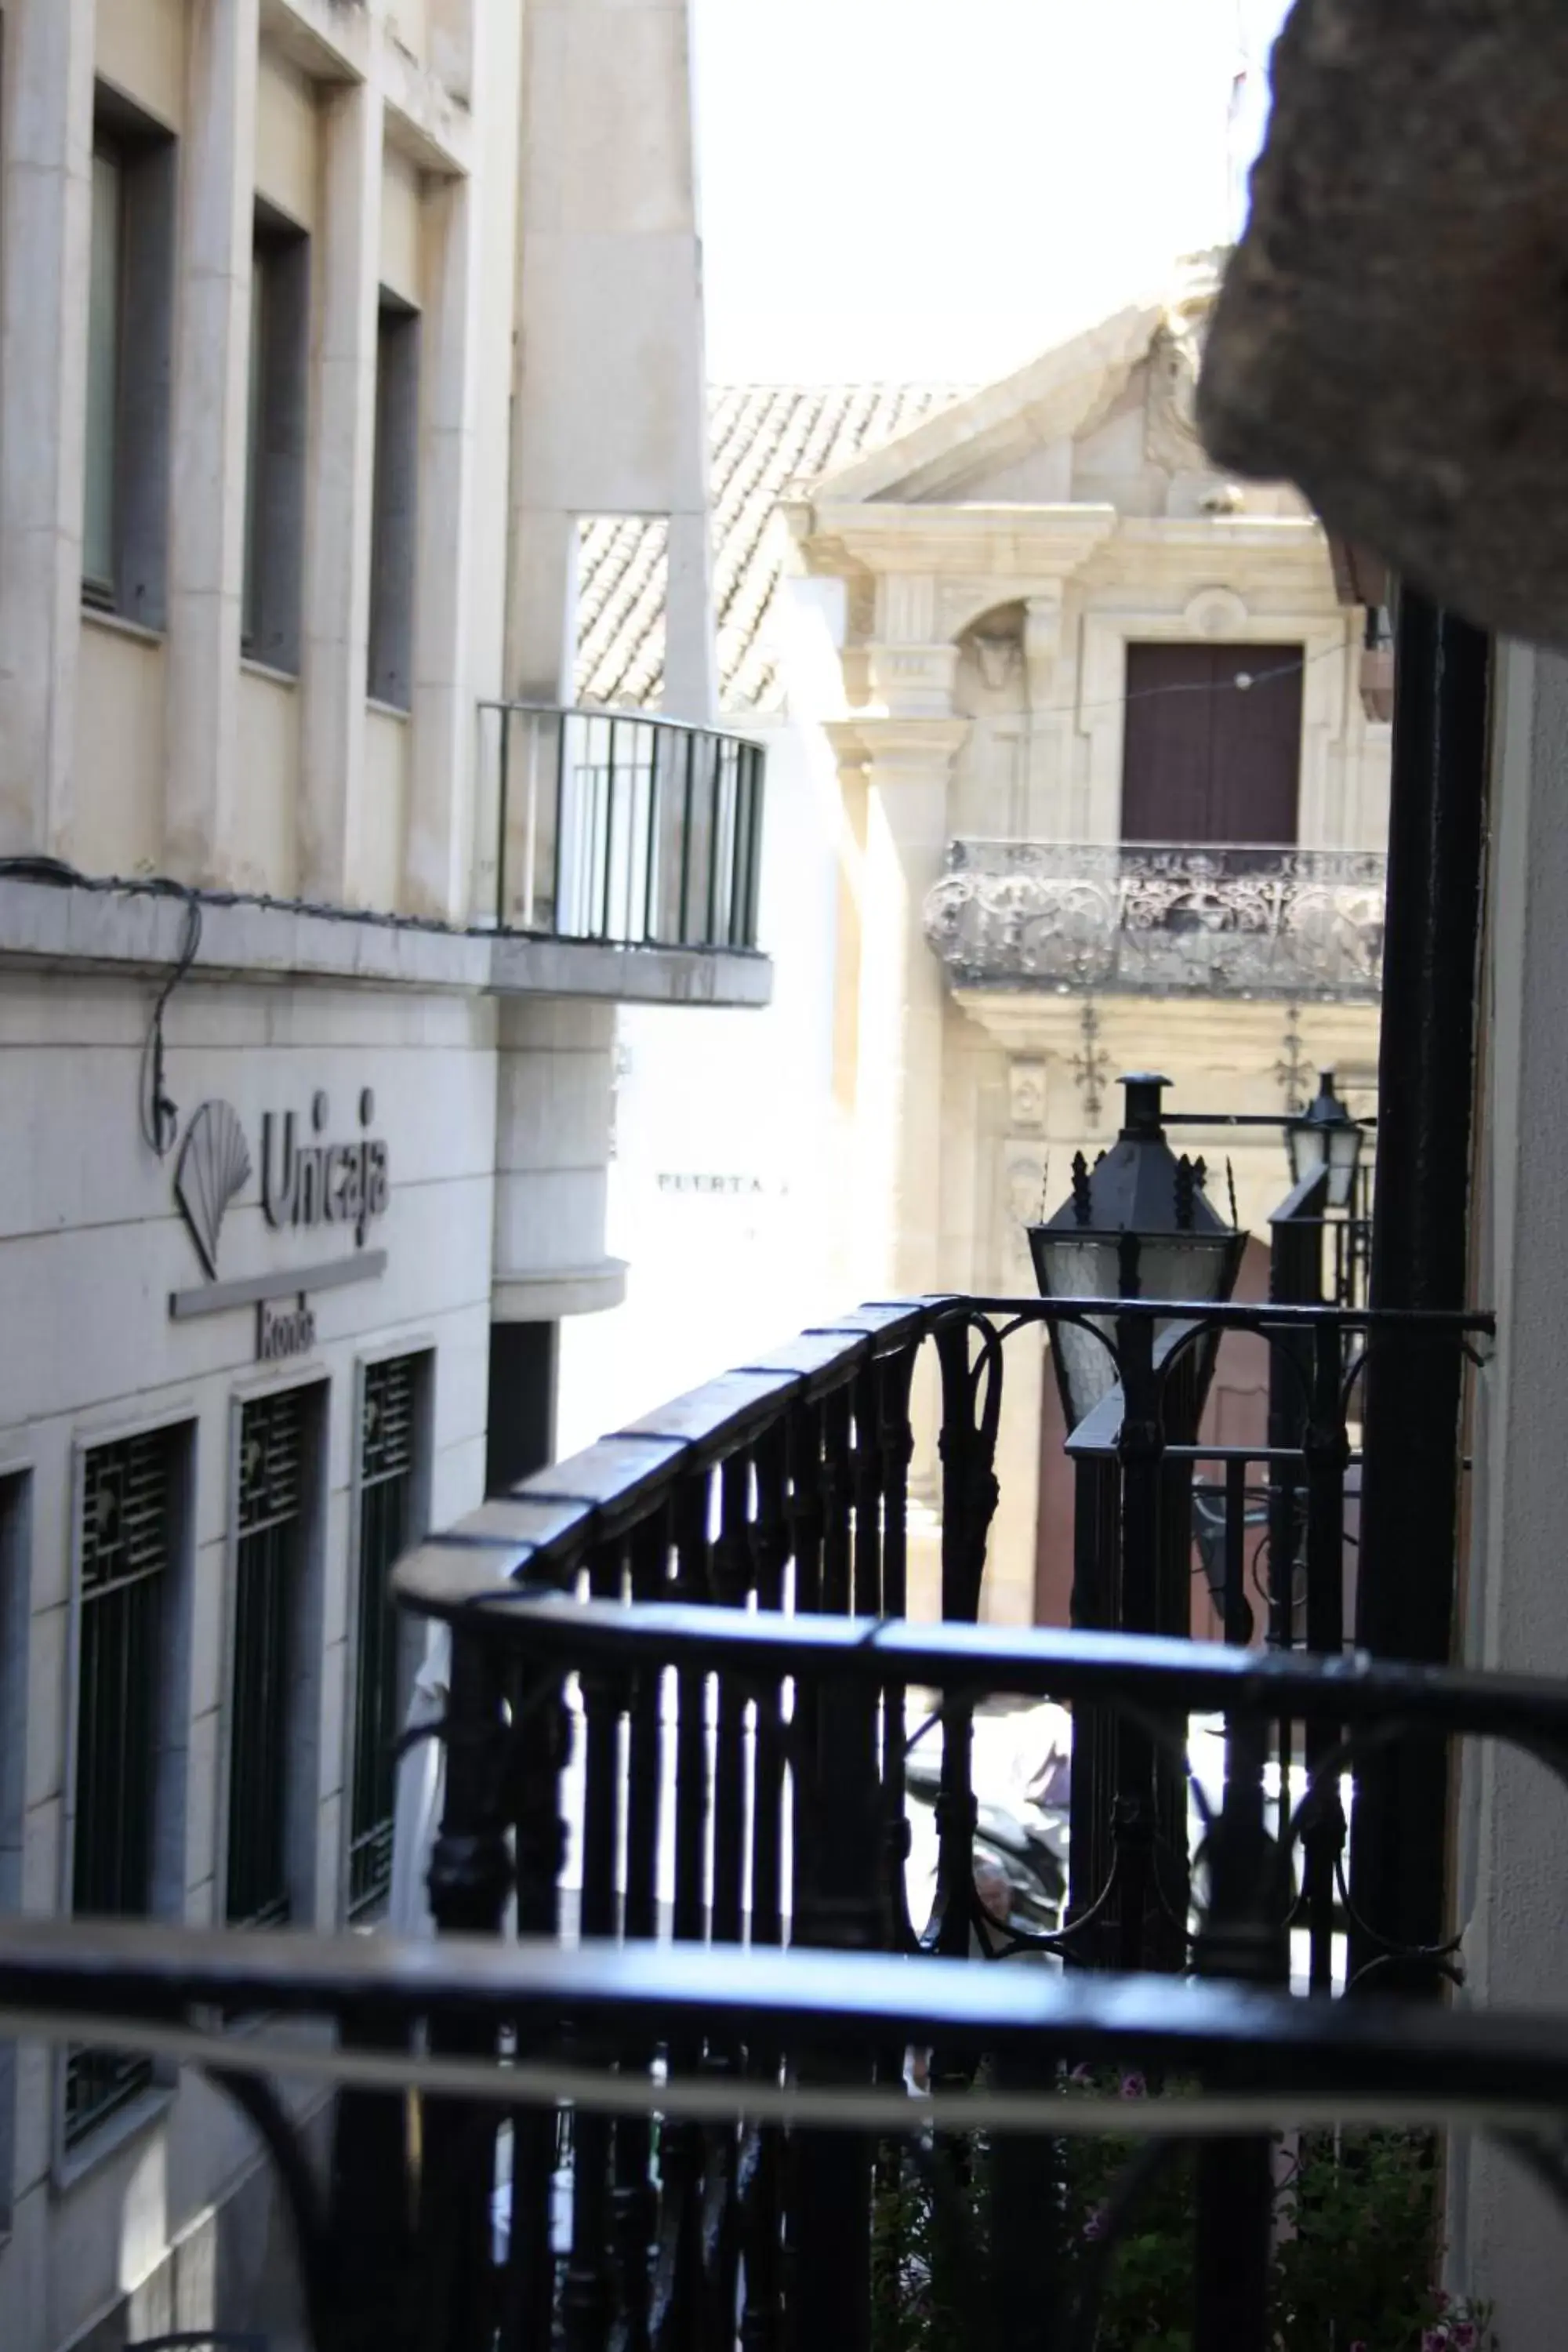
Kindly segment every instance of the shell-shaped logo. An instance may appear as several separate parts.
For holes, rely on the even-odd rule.
[[[237,1115],[226,1101],[205,1102],[194,1115],[177,1164],[174,1185],[176,1198],[208,1276],[216,1279],[219,1236],[226,1208],[249,1180],[253,1169],[248,1149]]]

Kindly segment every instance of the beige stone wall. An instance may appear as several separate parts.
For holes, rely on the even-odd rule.
[[[472,849],[475,701],[500,690],[506,546],[504,503],[478,489],[505,478],[513,336],[512,287],[518,185],[519,11],[506,0],[375,0],[353,8],[303,0],[21,0],[8,11],[0,216],[6,433],[0,458],[0,851],[48,851],[94,874],[141,869],[203,884],[306,894],[382,909],[466,918]],[[128,101],[176,142],[164,613],[139,643],[83,614],[80,591],[92,121],[97,87]],[[252,225],[258,195],[311,238],[300,667],[288,687],[264,689],[241,661]],[[376,302],[384,285],[422,312],[411,740],[392,761],[365,714]]]

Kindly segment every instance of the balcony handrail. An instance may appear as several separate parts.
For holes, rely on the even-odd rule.
[[[551,717],[566,717],[643,723],[670,731],[710,737],[764,748],[764,735],[759,730],[749,730],[742,725],[689,721],[637,705],[558,703],[530,698],[480,697],[478,703],[479,709]]]
[[[714,1380],[521,1483],[508,1498],[489,1501],[447,1533],[437,1533],[405,1555],[394,1575],[398,1599],[418,1612],[447,1618],[500,1580],[502,1555],[534,1576],[574,1574],[587,1549],[657,1511],[682,1481],[736,1454],[792,1403],[812,1402],[847,1386],[862,1368],[900,1357],[980,1317],[1016,1328],[1033,1325],[1177,1323],[1185,1334],[1196,1329],[1282,1337],[1321,1332],[1472,1343],[1495,1334],[1495,1317],[1483,1311],[1226,1303],[942,1294],[925,1299],[869,1305],[837,1326],[823,1328]]]
[[[1316,2115],[1503,2123],[1559,2117],[1568,2107],[1568,2014],[1553,2011],[1454,2009],[1430,2003],[1310,2002],[1225,1980],[1012,1969],[858,1952],[599,1942],[564,1949],[549,1942],[453,1937],[425,1940],[17,1917],[0,1921],[0,2011],[9,2030],[64,2039],[88,2021],[126,2032],[208,2012],[355,2021],[369,2013],[410,2026],[445,2011],[497,2034],[534,2020],[579,2028],[591,2042],[574,2071],[580,2085],[592,2074],[592,2035],[610,2026],[618,2044],[679,2042],[682,2028],[705,2028],[754,2044],[808,2036],[815,2048],[858,2055],[879,2030],[917,2046],[934,2042],[1208,2075],[1216,2129],[1261,2128]],[[496,2058],[452,2070],[467,2095],[516,2108],[552,2100],[548,2073]],[[256,2074],[277,2062],[276,2044],[213,2031],[205,2038],[225,2074]],[[389,2053],[375,2075],[417,2086],[443,2079],[440,2064]],[[749,2112],[747,2086],[709,2083],[710,2106],[718,2115]],[[1116,2122],[1128,2134],[1163,2128],[1157,2102],[1129,2114],[1123,2102]],[[331,2078],[332,2053],[310,2051],[310,2074]],[[1178,2128],[1192,2130],[1205,2100],[1184,2102]],[[604,2109],[616,2107],[615,2077],[600,2073]],[[912,2099],[898,2109],[918,2128],[924,2103]],[[624,2107],[642,2109],[636,2075]],[[1053,2110],[1056,2129],[1071,2128],[1071,2115]]]

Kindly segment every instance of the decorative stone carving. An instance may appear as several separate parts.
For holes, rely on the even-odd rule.
[[[1406,0],[1397,8],[1354,0],[1299,0],[1274,54],[1272,128],[1254,179],[1251,223],[1230,267],[1209,335],[1198,407],[1204,437],[1215,460],[1253,477],[1289,477],[1331,527],[1371,548],[1429,593],[1483,627],[1568,643],[1568,546],[1560,522],[1568,491],[1568,336],[1563,331],[1568,257],[1568,11],[1542,0]]]
[[[1151,345],[1145,451],[1151,461],[1173,475],[1208,469],[1197,421],[1196,398],[1205,334],[1218,281],[1213,260],[1201,257],[1189,267],[1186,282],[1168,308]]]
[[[1184,615],[1186,625],[1196,635],[1214,640],[1240,637],[1244,633],[1248,622],[1248,609],[1241,596],[1223,586],[1203,589],[1188,604]]]
[[[1047,1106],[1047,1073],[1045,1062],[1038,1059],[1014,1058],[1009,1065],[1008,1078],[1011,1123],[1016,1129],[1027,1132],[1044,1128]]]
[[[999,695],[1012,691],[1020,673],[1021,648],[1016,636],[976,634],[971,640],[984,685],[989,692]]]
[[[927,896],[925,933],[958,986],[1022,988],[1108,993],[1375,1001],[1380,993],[1386,860],[1381,854],[1216,847],[1128,849],[1112,846],[959,841],[950,848],[948,875]]]
[[[1029,1256],[1026,1228],[1043,1219],[1046,1176],[1046,1163],[1042,1156],[1026,1157],[1019,1154],[1009,1159],[1006,1171],[1008,1253],[1011,1259],[1027,1264]]]

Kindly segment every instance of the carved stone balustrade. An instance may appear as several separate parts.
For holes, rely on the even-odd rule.
[[[1387,859],[1380,853],[1220,845],[1082,845],[957,839],[950,845],[947,873],[928,895],[923,915],[926,936],[958,987],[1139,994],[1375,1002],[1380,993]]]

